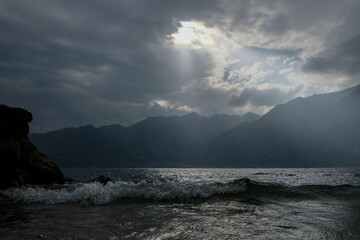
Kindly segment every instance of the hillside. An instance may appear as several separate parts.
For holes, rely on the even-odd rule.
[[[179,117],[178,116],[168,117],[156,117],[148,118],[130,127],[124,127],[117,125],[105,126],[98,128],[89,125],[77,128],[69,128],[41,134],[31,134],[30,137],[37,147],[46,153],[57,163],[63,167],[188,167],[205,166],[207,161],[203,157],[204,151],[212,139],[244,122],[256,120],[261,117],[253,113],[248,113],[242,116],[237,116],[221,115],[217,114],[210,117],[202,117],[194,113]]]
[[[278,105],[258,121],[242,124],[218,137],[212,141],[207,151],[207,158],[211,159],[210,164],[214,166],[249,167],[333,167],[360,166],[360,85],[338,92],[326,94],[314,95],[307,98],[297,98],[285,104]]]

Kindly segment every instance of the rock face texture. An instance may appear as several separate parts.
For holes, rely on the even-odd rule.
[[[19,186],[25,184],[41,184],[64,183],[64,175],[55,163],[54,163],[44,154],[38,151],[34,145],[28,139],[29,128],[28,124],[32,119],[32,114],[24,109],[18,108],[12,108],[4,105],[0,105],[0,189]]]

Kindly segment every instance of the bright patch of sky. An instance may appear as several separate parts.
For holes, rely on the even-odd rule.
[[[301,49],[289,49],[283,48],[275,49],[263,48],[256,46],[251,46],[245,41],[246,37],[241,38],[244,42],[235,40],[232,36],[227,35],[215,27],[210,28],[205,26],[203,23],[194,21],[187,21],[181,22],[177,32],[171,35],[173,42],[173,46],[178,52],[180,58],[184,58],[184,53],[190,49],[197,50],[204,50],[210,53],[215,63],[210,76],[205,79],[195,79],[188,83],[190,89],[194,81],[205,81],[207,85],[220,91],[231,93],[228,97],[228,101],[234,97],[241,95],[244,90],[249,89],[258,89],[262,91],[277,89],[282,93],[283,97],[268,103],[258,104],[254,104],[250,101],[239,106],[233,105],[232,113],[241,113],[250,110],[262,114],[266,113],[274,104],[283,103],[297,96],[308,96],[315,88],[317,92],[335,90],[320,80],[318,84],[311,81],[312,91],[306,87],[306,79],[313,79],[317,75],[302,72],[300,68],[305,61],[304,57],[307,56]],[[186,59],[182,59],[182,67],[186,66]],[[185,85],[181,90],[188,89]],[[345,79],[341,79],[337,81],[342,81]],[[194,108],[188,108],[194,111]]]

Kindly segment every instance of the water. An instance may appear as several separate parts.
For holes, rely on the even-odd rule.
[[[360,169],[63,169],[66,176],[81,181],[62,185],[38,186],[28,186],[1,191],[3,195],[0,205],[0,239],[315,239],[360,239],[358,225],[360,221]],[[83,183],[100,175],[109,176],[113,181],[104,186],[99,183]]]

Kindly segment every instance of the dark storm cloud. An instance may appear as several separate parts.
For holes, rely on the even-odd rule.
[[[342,71],[348,74],[353,75],[360,73],[360,34],[348,40],[343,42],[334,49],[329,49],[322,53],[321,56],[311,58],[304,64],[303,69],[305,71],[323,72],[332,71]]]
[[[287,93],[277,88],[272,88],[261,90],[254,88],[245,88],[240,95],[231,95],[227,103],[231,106],[240,107],[250,104],[254,106],[273,106],[277,104],[282,103],[288,100],[294,96],[299,90],[299,89]]]
[[[228,87],[222,89],[211,86],[208,82],[215,67],[215,56],[205,49],[176,49],[171,42],[171,34],[176,33],[182,21],[198,20],[203,22],[206,26],[220,29],[226,37],[233,36],[234,42],[239,35],[253,33],[255,38],[254,43],[261,42],[268,44],[282,43],[279,38],[283,35],[295,32],[316,34],[316,30],[329,20],[338,18],[348,6],[348,16],[330,39],[336,43],[326,45],[323,56],[313,56],[303,68],[314,71],[327,71],[330,67],[350,74],[358,73],[359,52],[357,42],[360,33],[356,19],[358,7],[349,7],[353,1],[284,1],[280,0],[261,1],[253,0],[239,1],[193,0],[175,1],[162,0],[140,1],[103,1],[93,0],[81,1],[9,0],[0,2],[0,103],[27,108],[34,113],[33,130],[41,131],[90,123],[97,125],[117,123],[130,124],[140,120],[147,116],[183,113],[185,108],[176,108],[185,105],[191,109],[198,109],[200,113],[226,112],[229,106],[241,106],[248,103],[258,106],[271,106],[289,96],[277,89],[263,90],[248,87],[240,94],[235,94],[241,90]],[[239,53],[247,61],[258,61],[271,54],[279,56],[296,56],[302,51],[295,45],[290,47],[284,43],[284,47],[276,47],[272,49],[254,44],[249,54]],[[166,100],[170,105],[166,107],[156,104],[156,100]],[[345,40],[338,36],[348,36]],[[225,67],[225,72],[231,69]]]
[[[325,24],[330,20],[340,18],[339,14],[343,14],[343,9],[348,8],[355,1],[351,0],[340,1],[334,0],[311,0],[313,1],[295,0],[290,1],[286,0],[251,0],[253,1],[248,0],[239,2],[240,1],[227,1],[228,6],[227,13],[231,18],[231,23],[229,27],[230,31],[236,30],[238,28],[247,28],[252,30],[256,30],[260,33],[264,32],[273,35],[281,35],[288,31],[295,31],[304,32],[318,25],[320,26]]]
[[[261,29],[268,33],[275,34],[277,35],[282,34],[289,30],[289,24],[288,20],[285,16],[280,14],[281,15],[277,15],[269,19],[269,21],[267,21],[261,24]]]
[[[335,72],[340,72],[352,76],[356,75],[360,73],[360,24],[359,26],[360,17],[359,13],[360,7],[360,1],[349,1],[353,3],[351,6],[348,6],[347,10],[342,18],[338,18],[344,22],[335,28],[326,36],[327,40],[324,43],[324,50],[315,56],[308,58],[302,68],[303,71],[308,72],[326,73],[330,71]]]
[[[180,67],[182,63],[177,51],[163,45],[169,35],[177,31],[175,18],[189,19],[194,15],[205,18],[201,13],[211,14],[212,9],[217,9],[215,1],[198,1],[194,4],[186,1],[181,3],[164,1],[79,1],[75,2],[65,1],[48,2],[44,1],[8,1],[1,3],[0,16],[0,26],[2,34],[0,41],[0,73],[1,101],[6,104],[26,107],[35,113],[34,125],[48,125],[49,128],[62,126],[56,119],[66,125],[83,123],[87,120],[95,123],[103,121],[107,116],[98,113],[104,113],[103,102],[118,101],[105,115],[119,116],[118,121],[127,123],[139,120],[143,117],[133,113],[129,108],[141,109],[147,106],[155,98],[164,98],[180,88],[185,82],[193,79],[206,77],[213,64],[211,56],[206,52],[199,50],[187,50],[187,63],[197,67],[185,70]],[[119,115],[119,108],[128,114]]]

